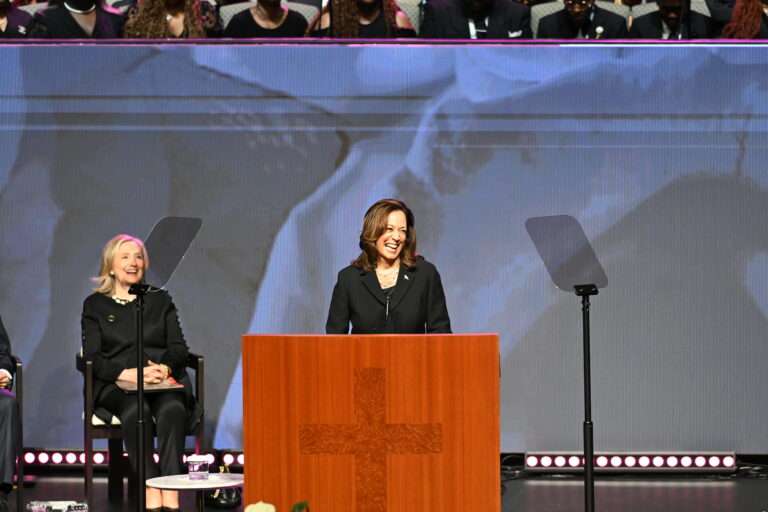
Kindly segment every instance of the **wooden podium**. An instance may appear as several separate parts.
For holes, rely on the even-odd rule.
[[[463,335],[377,335],[373,336],[337,335],[243,335],[243,421],[245,465],[244,506],[262,500],[276,505],[278,512],[289,512],[292,504],[307,499],[312,512],[500,512],[499,351],[497,334],[467,334]]]

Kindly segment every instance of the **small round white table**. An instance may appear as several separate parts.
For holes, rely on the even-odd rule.
[[[187,474],[171,475],[152,478],[146,481],[146,486],[163,490],[189,491],[193,490],[197,492],[197,508],[198,512],[202,512],[205,510],[204,501],[204,491],[223,488],[243,487],[243,475],[230,473],[210,473],[209,479],[191,480]]]

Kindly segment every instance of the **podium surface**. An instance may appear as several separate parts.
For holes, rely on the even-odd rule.
[[[496,512],[500,511],[499,420],[499,355],[498,336],[494,334],[438,335],[243,335],[243,440],[245,459],[245,505],[262,500],[286,511],[296,502],[307,500],[313,512],[409,512],[426,510]]]

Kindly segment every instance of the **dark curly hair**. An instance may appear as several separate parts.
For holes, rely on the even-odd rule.
[[[169,30],[166,19],[167,9],[165,0],[141,0],[138,6],[138,10],[129,14],[124,31],[124,37],[142,39],[161,39],[174,37]],[[182,37],[191,38],[202,38],[206,37],[201,10],[201,0],[183,0],[184,28]]]
[[[751,39],[756,37],[760,33],[763,11],[763,6],[761,0],[736,0],[733,10],[730,22],[724,28],[722,34],[723,38],[740,39]]]
[[[360,15],[356,0],[331,0],[329,6],[331,17],[329,34],[331,37],[344,38],[357,38],[359,35],[359,21]],[[387,29],[387,36],[395,36],[397,32],[397,27],[396,16],[399,8],[395,0],[379,0]]]

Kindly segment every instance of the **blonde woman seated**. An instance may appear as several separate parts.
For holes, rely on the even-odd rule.
[[[183,388],[150,393],[144,396],[144,415],[153,419],[158,441],[159,463],[153,460],[152,424],[144,430],[145,461],[139,461],[137,427],[138,406],[135,394],[126,393],[123,389],[136,385],[138,377],[136,348],[135,296],[128,293],[131,285],[144,282],[144,275],[150,261],[142,240],[126,235],[119,235],[108,241],[102,252],[96,291],[85,299],[82,312],[82,337],[84,358],[93,361],[94,377],[94,404],[120,418],[124,441],[132,471],[136,473],[140,464],[144,464],[147,478],[183,473],[182,460],[186,432],[191,424],[198,420],[190,381],[185,368],[189,350],[183,335],[176,308],[169,294],[164,291],[147,294],[144,306],[144,365],[141,371],[146,384],[182,384]],[[146,488],[146,509],[155,512],[179,511],[179,492]]]
[[[124,38],[147,39],[178,39],[215,37],[220,34],[219,20],[214,6],[205,0],[140,0],[138,6],[133,8],[129,12],[124,31]]]
[[[394,0],[331,0],[328,4],[314,20],[310,25],[309,35],[315,37],[357,38],[366,39],[415,38],[416,32],[408,16],[402,11]]]

